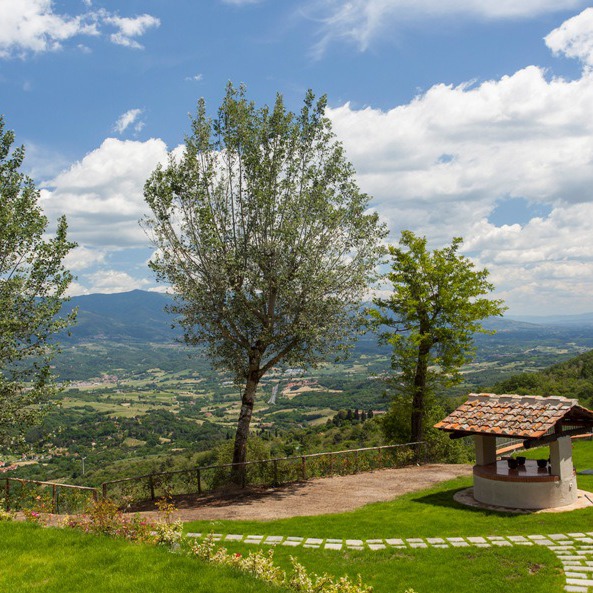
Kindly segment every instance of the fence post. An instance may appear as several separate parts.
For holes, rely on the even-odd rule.
[[[102,483],[102,495],[103,499],[106,499],[107,497],[107,483]]]
[[[197,480],[198,490],[198,494],[201,494],[202,492],[201,479],[201,471],[198,467],[197,472]]]
[[[6,477],[6,499],[5,503],[7,512],[10,511],[10,479]]]
[[[52,486],[52,512],[53,514],[57,514],[57,510],[58,496],[57,486],[54,484]]]
[[[154,501],[155,499],[155,492],[153,476],[152,473],[149,477],[149,484],[151,496],[151,500]]]
[[[302,479],[304,482],[307,478],[306,465],[306,458],[307,457],[303,456],[301,458],[301,469]]]
[[[355,452],[355,462],[354,473],[358,473],[359,461],[359,454],[358,450],[356,451]]]
[[[274,459],[273,462],[274,482],[274,486],[278,486],[279,485],[278,472],[278,464],[277,459]]]
[[[96,504],[98,502],[98,498],[99,494],[97,489],[93,489],[93,499]]]

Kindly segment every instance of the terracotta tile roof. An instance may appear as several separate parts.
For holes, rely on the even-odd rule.
[[[482,394],[470,394],[468,400],[435,426],[442,430],[461,433],[480,434],[520,438],[538,438],[544,435],[560,421],[568,425],[571,421],[590,423],[593,428],[593,412],[578,405],[578,400],[558,397]]]

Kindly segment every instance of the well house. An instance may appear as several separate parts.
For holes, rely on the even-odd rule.
[[[573,504],[577,501],[576,473],[573,466],[571,437],[593,431],[593,412],[579,405],[577,400],[560,397],[552,397],[487,394],[469,394],[469,399],[434,427],[449,432],[451,438],[474,436],[476,463],[473,469],[474,483],[474,498],[478,502],[499,507],[525,509],[537,509],[561,507]],[[531,461],[523,457],[510,460],[497,458],[497,440],[503,437],[521,440],[525,448],[549,445],[549,458]]]

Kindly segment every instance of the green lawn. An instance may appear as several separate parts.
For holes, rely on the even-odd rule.
[[[280,546],[274,549],[275,562],[285,569],[290,569],[290,556],[294,556],[310,571],[320,574],[326,572],[336,577],[347,575],[354,579],[360,574],[364,584],[373,586],[375,593],[403,593],[411,587],[417,593],[561,593],[565,584],[560,562],[549,550],[540,547],[520,548],[500,548],[404,549],[373,551],[346,551],[314,550],[302,548],[288,548]],[[246,554],[255,549],[253,545],[225,545],[229,551]]]
[[[289,567],[289,557],[294,556],[310,570],[318,573],[327,572],[335,576],[360,574],[365,584],[372,585],[377,593],[402,593],[411,586],[419,593],[500,593],[561,593],[565,583],[560,562],[552,552],[542,547],[421,549],[390,549],[379,551],[336,551],[278,547],[274,549],[276,561],[284,568]],[[511,535],[527,535],[574,532],[593,530],[593,508],[563,513],[517,515],[484,511],[463,506],[452,501],[456,491],[471,485],[471,478],[459,478],[423,491],[406,495],[390,502],[371,504],[353,512],[321,516],[303,517],[266,522],[240,521],[193,522],[186,525],[187,531],[334,538],[369,539],[373,538]],[[574,454],[575,464],[579,469],[593,468],[593,442],[575,443]],[[256,548],[248,544],[224,544],[230,551],[245,554]],[[593,491],[593,476],[578,476],[580,489]],[[528,452],[529,457],[548,457],[547,449]]]
[[[277,590],[236,571],[202,563],[195,559],[173,554],[164,549],[87,535],[69,530],[43,529],[31,524],[0,523],[0,591],[59,593],[227,593],[272,592]],[[290,556],[294,556],[310,571],[354,578],[360,573],[364,584],[373,586],[376,593],[402,593],[411,587],[418,593],[562,593],[564,578],[559,560],[546,548],[537,546],[504,548],[392,549],[377,551],[336,551],[278,546],[275,550],[276,563],[287,570],[290,565]],[[187,531],[357,539],[400,537],[523,535],[593,531],[593,508],[564,513],[515,515],[477,510],[456,504],[452,498],[456,491],[471,484],[469,477],[443,483],[433,488],[404,496],[390,502],[368,505],[354,512],[265,522],[247,521],[194,522],[186,524]],[[580,469],[593,468],[593,442],[580,442],[575,445],[575,464]],[[245,554],[257,548],[249,544],[225,543],[230,552]],[[578,476],[579,487],[593,492],[593,476]],[[528,456],[545,457],[547,451],[532,451]]]
[[[233,569],[204,564],[196,559],[173,554],[165,549],[102,537],[88,535],[69,529],[44,528],[31,524],[7,522],[0,524],[0,591],[19,593],[231,593],[280,593],[280,589],[268,586],[257,580]]]
[[[577,532],[584,530],[593,530],[593,507],[565,513],[545,513],[520,515],[473,509],[456,503],[453,499],[455,492],[471,485],[471,477],[444,482],[430,489],[405,495],[392,501],[370,504],[353,512],[269,521],[197,521],[186,524],[187,531],[250,534],[295,536],[329,538],[374,538],[511,535]],[[577,469],[593,468],[593,442],[577,442],[574,448],[574,458]],[[579,489],[593,491],[593,476],[578,476]],[[531,451],[533,457],[544,456],[541,451]]]

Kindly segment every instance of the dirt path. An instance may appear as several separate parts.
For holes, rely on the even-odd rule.
[[[389,469],[353,475],[310,480],[277,488],[244,491],[240,490],[222,497],[210,497],[206,498],[184,497],[176,501],[179,510],[176,514],[182,521],[235,519],[240,520],[271,520],[298,516],[317,515],[350,511],[372,502],[387,501],[406,493],[427,488],[439,482],[463,475],[470,475],[471,465],[431,464],[397,469]],[[149,515],[155,514],[146,508],[137,508]]]

